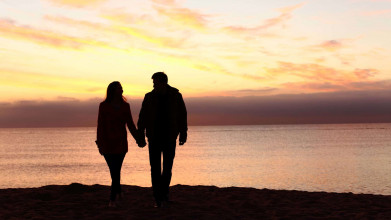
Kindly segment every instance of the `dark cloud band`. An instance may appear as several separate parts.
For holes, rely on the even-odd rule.
[[[391,90],[376,91],[344,92],[290,95],[260,96],[234,97],[213,97],[185,98],[190,125],[228,125],[251,124],[277,124],[330,123],[370,123],[391,122]],[[13,103],[0,103],[0,127],[55,127],[78,126],[96,126],[99,98],[86,101],[70,100],[64,100],[47,102],[29,101],[24,101]],[[133,116],[136,123],[142,100],[128,99],[131,105]]]

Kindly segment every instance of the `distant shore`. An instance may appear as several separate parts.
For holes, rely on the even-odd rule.
[[[110,186],[94,185],[90,186],[74,183],[69,185],[61,186],[54,185],[35,188],[7,189],[0,189],[0,219],[142,219],[282,219],[388,219],[391,215],[391,196],[363,194],[290,191],[232,187],[226,188],[220,188],[213,186],[194,186],[176,185],[171,187],[171,197],[173,202],[170,206],[162,208],[153,208],[152,203],[151,189],[147,187],[129,186],[122,186],[126,196],[119,202],[118,208],[107,208]]]

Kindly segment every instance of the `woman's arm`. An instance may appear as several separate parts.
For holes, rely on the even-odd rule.
[[[127,114],[127,122],[126,120],[127,126],[131,134],[136,141],[138,140],[138,133],[133,120],[131,112],[130,106],[128,103],[127,106],[128,104],[127,111],[128,109]]]
[[[101,149],[103,144],[104,134],[104,117],[102,103],[99,106],[98,118],[97,129],[97,138],[96,143],[99,149]]]

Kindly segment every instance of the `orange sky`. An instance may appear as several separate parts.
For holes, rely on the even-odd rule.
[[[189,103],[193,121],[215,124],[213,114],[199,113],[193,100],[202,99],[204,105],[215,105],[212,109],[236,113],[242,120],[229,122],[236,124],[255,122],[262,123],[284,123],[283,116],[290,113],[290,106],[281,103],[275,106],[284,105],[287,111],[274,119],[261,119],[259,114],[252,114],[251,102],[258,102],[262,106],[267,105],[263,100],[272,98],[289,103],[289,99],[279,99],[288,96],[300,103],[301,97],[317,97],[320,93],[332,98],[335,94],[352,93],[344,102],[357,101],[356,109],[378,102],[373,100],[358,100],[369,95],[378,100],[377,94],[388,94],[391,84],[390,64],[391,44],[391,0],[338,0],[291,1],[281,0],[269,1],[241,0],[212,1],[200,0],[21,0],[0,0],[0,122],[8,122],[12,119],[18,119],[30,109],[25,103],[32,103],[36,112],[54,102],[64,107],[70,101],[84,105],[91,102],[98,103],[104,96],[108,84],[113,81],[120,81],[129,100],[139,102],[152,88],[151,74],[158,71],[165,71],[169,78],[169,84],[178,88]],[[207,101],[222,96],[232,98],[231,105],[237,105],[245,100],[249,102],[240,109],[221,108],[225,103]],[[333,102],[325,101],[327,107],[341,109],[348,115],[352,110],[337,101]],[[389,121],[381,112],[372,112],[374,122]],[[91,114],[95,114],[95,104],[85,106]],[[52,115],[58,115],[60,109],[53,109]],[[34,115],[32,119],[39,121],[42,116]],[[218,123],[226,123],[227,119],[220,119]],[[93,125],[91,118],[85,125]],[[388,106],[376,106],[384,110]],[[285,122],[292,123],[288,116]],[[307,121],[323,122],[317,119]]]
[[[391,2],[386,0],[298,1],[255,1],[251,0],[233,1],[149,0],[145,1],[93,0],[76,1],[72,0],[1,0],[0,5],[0,79],[0,102],[11,102],[22,100],[57,100],[65,97],[85,100],[103,96],[108,83],[117,80],[123,83],[126,96],[140,98],[151,89],[151,76],[154,71],[165,71],[169,76],[169,83],[179,88],[185,97],[266,95],[368,90],[389,88],[391,78],[389,61],[391,45]]]

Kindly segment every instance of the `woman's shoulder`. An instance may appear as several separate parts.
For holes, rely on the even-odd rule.
[[[107,110],[110,106],[110,104],[104,101],[99,104],[99,109],[103,110]]]
[[[104,101],[100,103],[99,107],[102,109],[109,109],[113,107],[110,103],[106,102],[104,102]],[[120,104],[121,108],[129,108],[130,106],[128,102],[124,101]]]

